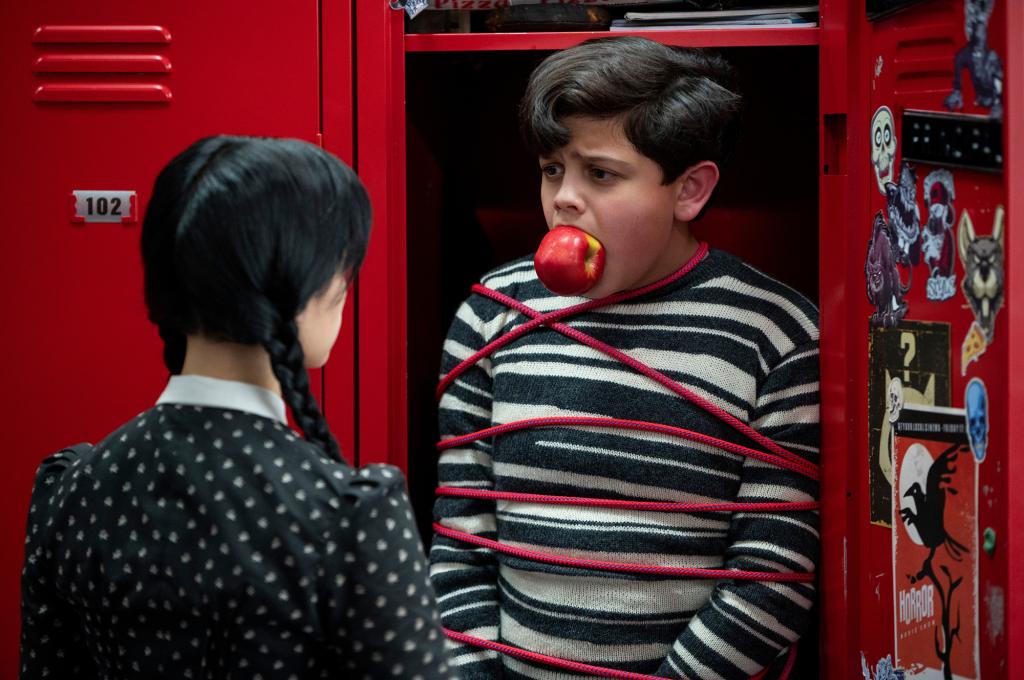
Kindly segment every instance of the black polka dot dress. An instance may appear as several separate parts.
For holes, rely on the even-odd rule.
[[[21,678],[235,678],[296,680],[302,678],[458,678],[448,666],[435,600],[400,470],[387,466],[370,466],[357,471],[329,459],[283,424],[283,403],[269,412],[243,397],[257,387],[203,378],[206,393],[194,403],[173,403],[173,387],[186,396],[193,376],[175,377],[159,404],[130,421],[89,452],[64,451],[44,461],[37,475],[28,518],[22,586]]]

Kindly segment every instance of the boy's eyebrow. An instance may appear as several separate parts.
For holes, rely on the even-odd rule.
[[[607,164],[614,164],[626,167],[632,167],[630,163],[627,161],[613,157],[597,154],[584,154],[574,151],[570,154],[590,163]]]

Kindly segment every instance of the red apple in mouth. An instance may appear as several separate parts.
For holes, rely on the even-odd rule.
[[[595,237],[574,226],[558,225],[547,233],[540,243],[534,259],[535,269],[540,280],[546,288],[557,295],[570,296],[580,295],[595,286],[602,274],[605,262],[605,251],[603,245]]]

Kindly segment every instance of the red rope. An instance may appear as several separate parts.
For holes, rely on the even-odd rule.
[[[669,277],[632,291],[625,291],[543,314],[510,297],[478,284],[472,290],[506,305],[531,319],[494,340],[459,364],[441,379],[436,392],[438,400],[458,377],[480,360],[542,325],[603,353],[657,382],[679,396],[710,413],[767,450],[770,454],[681,428],[640,421],[587,417],[557,417],[526,419],[489,428],[439,442],[437,448],[441,450],[527,428],[566,426],[608,427],[662,433],[701,443],[773,464],[817,480],[819,476],[818,466],[785,449],[722,409],[660,372],[598,340],[557,321],[592,309],[633,299],[674,282],[691,271],[708,253],[707,243],[701,243],[696,252],[685,265]],[[774,572],[676,567],[619,563],[566,557],[516,547],[433,523],[436,534],[521,558],[563,566],[610,571],[696,578],[750,580],[780,582],[809,582],[814,580],[814,573]],[[437,495],[487,499],[672,512],[731,511],[766,512],[818,510],[817,502],[749,503],[728,503],[706,504],[634,501],[541,495],[438,486]],[[454,640],[560,668],[625,680],[660,680],[659,677],[594,666],[537,653],[445,629],[446,636]],[[795,661],[796,643],[791,646],[780,680],[787,679]],[[756,680],[766,675],[763,670],[751,680]]]
[[[702,503],[656,502],[546,495],[510,492],[499,492],[490,490],[441,486],[436,488],[436,495],[491,500],[503,500],[528,503],[550,504],[661,512],[782,512],[817,511],[821,505],[817,502],[732,503]]]
[[[657,382],[674,393],[708,412],[739,432],[780,457],[801,464],[808,464],[806,460],[782,447],[725,411],[662,373],[640,362],[619,350],[588,335],[561,323],[546,323],[548,327],[580,343],[602,352]],[[505,295],[476,284],[472,290],[509,306],[536,320],[540,317],[540,313]]]
[[[717,569],[622,563],[567,557],[511,546],[505,543],[481,537],[467,532],[451,529],[435,522],[433,526],[435,533],[446,537],[487,548],[506,554],[524,559],[558,565],[585,569],[689,578],[783,582],[810,582],[814,580],[815,574],[808,572],[761,572],[733,569]]]
[[[702,242],[697,251],[683,267],[669,277],[632,291],[624,291],[602,298],[591,300],[541,315],[531,309],[535,318],[498,338],[459,364],[442,379],[436,391],[436,395],[439,400],[451,383],[466,370],[476,364],[479,359],[487,356],[503,346],[540,325],[587,311],[591,309],[632,299],[674,282],[689,272],[706,256],[708,251],[707,244]],[[477,291],[478,285],[474,285],[472,290]],[[482,286],[478,286],[484,290],[491,290]]]
[[[820,477],[817,465],[799,458],[793,461],[686,429],[651,422],[595,417],[554,416],[519,420],[488,428],[464,435],[443,440],[436,445],[439,451],[457,447],[467,443],[496,436],[518,430],[543,427],[576,426],[604,427],[652,432],[670,435],[720,448],[729,452],[763,461],[798,473],[816,480]]]
[[[496,651],[511,656],[563,669],[622,680],[669,680],[661,676],[642,674],[586,664],[526,650],[521,648],[480,638],[444,628],[445,635],[454,641]],[[793,643],[788,650],[786,663],[779,680],[787,680],[795,661],[797,645]],[[767,668],[751,677],[751,680],[759,680],[767,674]]]

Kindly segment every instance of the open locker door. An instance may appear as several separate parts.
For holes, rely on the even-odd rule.
[[[833,595],[825,607],[842,602],[848,613],[845,643],[830,635],[827,642],[843,655],[843,678],[993,678],[1018,676],[1008,664],[1007,610],[1011,499],[1008,473],[1015,469],[1009,450],[1014,386],[1009,362],[1019,322],[1011,317],[1009,231],[1012,215],[1006,122],[1012,113],[1014,91],[1006,83],[1020,64],[1007,61],[1009,27],[1008,0],[928,0],[916,3],[873,0],[851,11],[849,212],[845,219],[849,304],[844,312],[824,306],[822,315],[845,315],[848,392],[845,410],[851,431],[842,573],[844,598]],[[834,539],[824,549],[834,557],[839,547]]]

